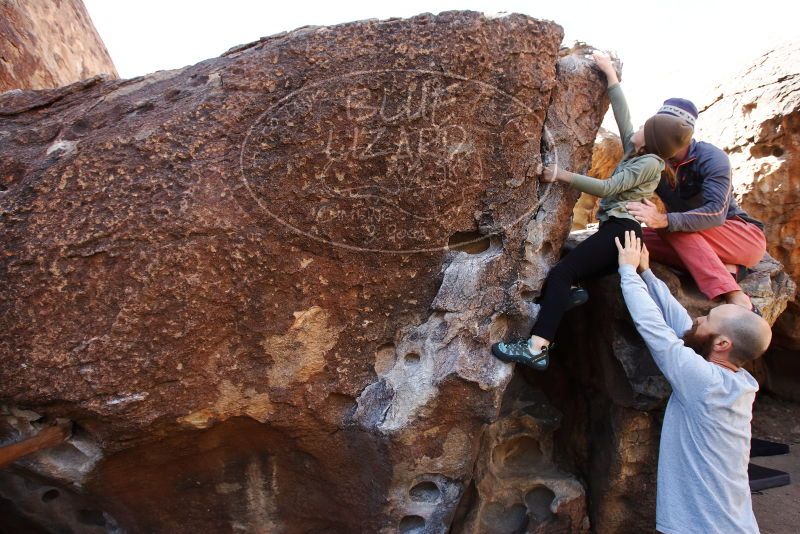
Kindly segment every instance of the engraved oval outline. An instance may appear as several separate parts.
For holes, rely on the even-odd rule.
[[[250,186],[244,168],[245,151],[253,131],[267,115],[288,100],[294,98],[297,94],[336,80],[340,78],[361,76],[378,73],[420,73],[450,78],[477,84],[489,89],[510,99],[530,113],[535,113],[532,109],[516,97],[507,93],[492,85],[479,80],[475,80],[453,73],[423,69],[377,69],[371,70],[356,71],[324,79],[307,84],[291,92],[273,104],[258,116],[248,130],[240,151],[240,172],[243,184],[250,195],[260,208],[274,219],[295,232],[317,241],[344,248],[349,250],[397,254],[404,254],[425,253],[452,250],[446,245],[429,248],[423,248],[400,250],[391,250],[361,247],[333,241],[319,237],[301,229],[282,219],[267,208]],[[548,195],[550,188],[554,182],[545,183],[545,190],[536,204],[511,223],[501,226],[501,230],[461,243],[460,246],[471,244],[494,236],[517,224],[531,213],[539,209]],[[558,154],[552,136],[544,123],[542,135],[553,148],[554,164],[558,167]]]

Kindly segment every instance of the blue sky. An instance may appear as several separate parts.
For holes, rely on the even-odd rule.
[[[624,61],[623,82],[636,127],[655,111],[664,99],[674,95],[689,98],[700,106],[711,97],[714,86],[744,68],[761,53],[782,42],[800,39],[799,8],[797,2],[768,0],[743,2],[733,1],[617,1],[572,2],[564,0],[534,1],[431,1],[405,0],[401,2],[360,1],[312,2],[297,0],[278,2],[235,0],[216,1],[202,0],[83,0],[121,76],[127,78],[165,69],[179,68],[215,56],[234,46],[304,25],[327,25],[369,18],[407,17],[426,12],[436,13],[453,9],[468,9],[490,13],[517,12],[555,21],[565,28],[565,44],[579,39],[600,48],[615,51]],[[607,116],[606,126],[614,125]]]

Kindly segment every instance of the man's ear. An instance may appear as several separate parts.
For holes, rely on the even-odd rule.
[[[720,352],[725,352],[729,351],[732,347],[732,342],[728,337],[723,335],[718,335],[720,336],[716,336],[713,342],[713,347],[715,351]]]

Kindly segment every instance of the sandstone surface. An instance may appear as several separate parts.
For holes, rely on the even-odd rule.
[[[96,30],[82,0],[4,0],[0,5],[0,92],[16,89],[42,89],[59,87],[103,73],[117,78],[117,72],[102,40]]]
[[[796,281],[800,281],[800,171],[800,43],[794,42],[766,52],[740,73],[716,88],[713,95],[702,109],[698,121],[698,136],[722,148],[731,160],[734,192],[740,204],[749,214],[765,223],[769,254],[784,265],[787,273]],[[800,400],[800,304],[796,296],[776,323],[774,348],[766,355],[767,387],[785,397]]]
[[[538,308],[533,300],[567,236],[575,193],[563,187],[537,184],[542,158],[586,171],[598,127],[607,108],[604,79],[580,50],[560,50],[562,28],[518,14],[492,18],[468,11],[301,29],[259,40],[193,66],[127,80],[98,76],[54,90],[11,92],[0,96],[3,290],[0,294],[0,396],[6,404],[5,439],[31,435],[47,418],[68,417],[77,427],[69,443],[25,460],[0,477],[0,489],[22,518],[45,526],[130,531],[447,532],[473,476],[485,426],[495,424],[513,367],[490,357],[490,343],[528,328]],[[583,485],[565,471],[531,480],[513,506],[537,517],[536,525],[586,524]],[[500,430],[495,441],[518,439]],[[538,491],[529,508],[525,494]]]

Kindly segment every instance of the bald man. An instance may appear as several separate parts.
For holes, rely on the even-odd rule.
[[[657,495],[657,530],[663,534],[694,533],[758,533],[758,526],[752,508],[747,469],[750,449],[752,406],[759,383],[741,366],[764,354],[771,340],[771,328],[765,320],[744,307],[734,304],[722,304],[694,321],[649,268],[649,254],[632,232],[627,232],[624,245],[617,240],[622,293],[632,318],[654,359],[672,387],[662,427],[658,466]]]

